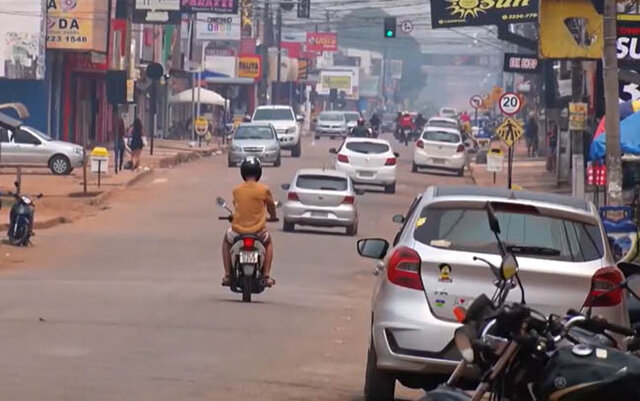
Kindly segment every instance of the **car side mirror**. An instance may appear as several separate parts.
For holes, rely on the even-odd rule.
[[[336,148],[330,148],[329,151],[329,153],[333,154],[337,154],[338,152]]]
[[[389,244],[386,240],[382,239],[362,239],[357,242],[357,249],[360,256],[379,260],[383,259],[386,255],[389,248]]]
[[[398,224],[402,224],[404,223],[406,219],[403,215],[397,214],[398,215],[394,215],[392,219],[393,222]]]
[[[287,183],[286,184],[282,184],[281,187],[283,190],[288,191],[290,189],[291,185]]]
[[[401,156],[400,155],[398,152],[394,152],[394,156],[397,158]]]

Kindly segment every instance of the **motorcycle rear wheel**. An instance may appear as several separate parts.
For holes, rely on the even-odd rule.
[[[243,276],[243,286],[242,301],[245,302],[251,302],[252,294],[252,277],[250,276]]]

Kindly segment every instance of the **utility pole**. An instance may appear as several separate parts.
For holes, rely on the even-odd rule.
[[[603,20],[604,24],[603,29],[604,49],[603,56],[603,75],[605,102],[606,161],[607,173],[607,189],[608,203],[612,205],[622,205],[622,171],[619,124],[618,65],[616,52],[617,28],[616,13],[616,0],[604,0]]]
[[[572,144],[572,196],[580,198],[585,198],[585,192],[584,156],[583,131],[574,130],[570,132]],[[582,62],[579,60],[572,60],[571,63],[572,102],[581,102],[583,93],[583,77]]]
[[[276,20],[277,28],[277,83],[274,92],[274,99],[276,104],[280,102],[281,82],[281,54],[282,50],[281,46],[282,38],[282,9],[280,5],[278,5],[277,10],[277,22]]]

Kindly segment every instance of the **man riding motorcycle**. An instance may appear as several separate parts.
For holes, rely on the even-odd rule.
[[[243,161],[240,167],[241,175],[244,181],[233,189],[233,203],[235,210],[232,217],[232,225],[225,234],[222,245],[222,252],[225,275],[222,282],[222,286],[229,286],[231,282],[231,273],[232,263],[230,250],[235,238],[240,235],[253,234],[257,235],[265,248],[265,256],[262,275],[267,287],[273,286],[276,282],[270,276],[273,257],[273,247],[271,238],[266,228],[267,212],[270,220],[276,220],[276,206],[270,190],[266,185],[259,183],[262,173],[262,167],[260,161],[255,158],[248,158]]]
[[[365,137],[363,138],[369,137],[370,133],[368,128],[365,127],[365,121],[362,117],[357,120],[357,126],[353,128],[351,132],[351,136],[356,137]]]
[[[370,121],[371,128],[375,131],[376,130],[378,130],[381,123],[381,121],[377,114],[375,113],[374,113],[371,118]]]

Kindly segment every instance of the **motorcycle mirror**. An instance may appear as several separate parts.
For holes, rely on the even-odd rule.
[[[501,279],[507,281],[512,279],[517,274],[518,270],[518,265],[517,260],[512,253],[508,253],[503,257],[500,268],[500,273]]]
[[[224,199],[220,197],[217,197],[216,200],[216,204],[220,207],[224,208],[226,207],[226,203]]]

